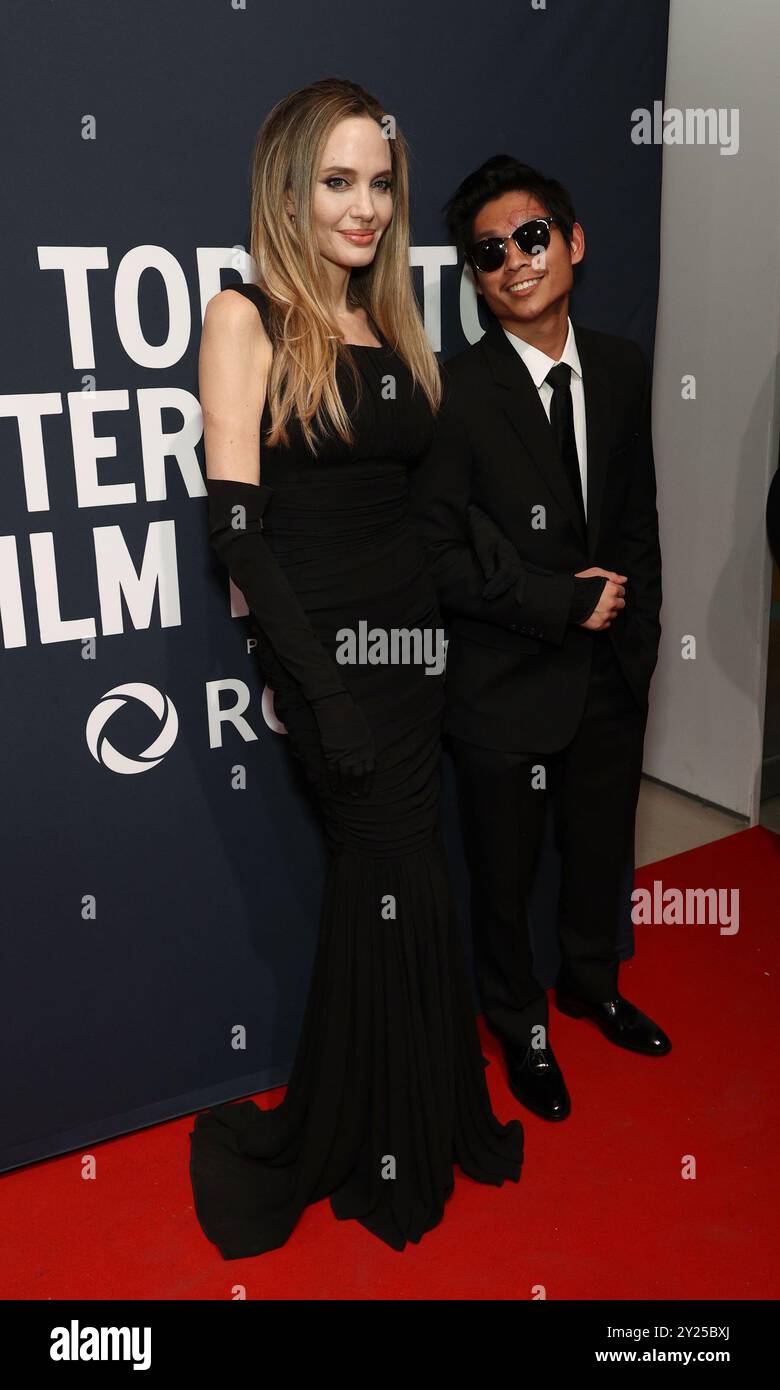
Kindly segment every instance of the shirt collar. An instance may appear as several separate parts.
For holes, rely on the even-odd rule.
[[[505,334],[523,361],[538,390],[551,368],[556,364],[555,360],[518,336],[504,329]],[[559,361],[570,366],[573,374],[582,379],[582,370],[572,323],[568,317],[568,332],[566,342]]]

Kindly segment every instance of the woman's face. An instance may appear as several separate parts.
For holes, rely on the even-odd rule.
[[[355,269],[372,263],[382,234],[391,221],[393,209],[392,170],[389,144],[376,121],[366,116],[347,118],[338,123],[326,141],[318,171],[313,203],[314,226],[318,249],[325,260],[342,269]]]

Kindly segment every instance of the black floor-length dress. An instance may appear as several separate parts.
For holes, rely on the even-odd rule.
[[[338,1219],[354,1218],[395,1250],[417,1241],[441,1219],[453,1186],[453,1161],[475,1180],[496,1185],[519,1178],[523,1159],[523,1127],[517,1119],[502,1126],[491,1109],[463,946],[437,823],[444,674],[428,674],[424,663],[340,665],[343,681],[363,711],[376,741],[376,769],[369,795],[331,792],[313,713],[260,633],[262,663],[293,753],[303,760],[318,797],[331,856],[323,912],[300,1039],[284,1101],[263,1111],[252,1100],[215,1106],[197,1117],[191,1133],[190,1172],[198,1221],[227,1260],[263,1252],[283,1245],[306,1205],[327,1196]],[[349,371],[339,362],[339,385],[350,408],[357,442],[352,448],[333,436],[312,456],[305,446],[298,421],[291,423],[289,448],[263,445],[263,433],[271,422],[267,404],[261,425],[261,479],[275,491],[264,518],[264,533],[319,638],[334,660],[340,629],[433,629],[441,628],[432,579],[407,507],[407,471],[428,447],[434,422],[425,397],[388,344],[352,348],[363,381],[362,399],[357,405]],[[267,301],[257,285],[238,286],[255,303],[268,327]]]

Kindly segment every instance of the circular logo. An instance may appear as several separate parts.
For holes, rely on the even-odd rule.
[[[134,774],[156,767],[175,742],[178,732],[178,716],[172,701],[150,684],[134,682],[115,687],[104,695],[88,717],[86,728],[86,739],[90,752],[97,762],[109,770],[122,774]],[[150,745],[135,758],[120,753],[113,745],[104,731],[108,722],[117,711],[125,706],[128,700],[138,700],[156,716],[160,724],[160,732]]]

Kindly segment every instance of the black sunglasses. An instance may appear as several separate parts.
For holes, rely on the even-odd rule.
[[[551,236],[551,227],[557,223],[557,218],[549,217],[529,219],[522,223],[511,233],[511,237],[522,253],[532,255],[549,247]],[[467,254],[476,270],[489,273],[498,270],[505,261],[509,237],[488,237],[474,243],[467,248]]]

